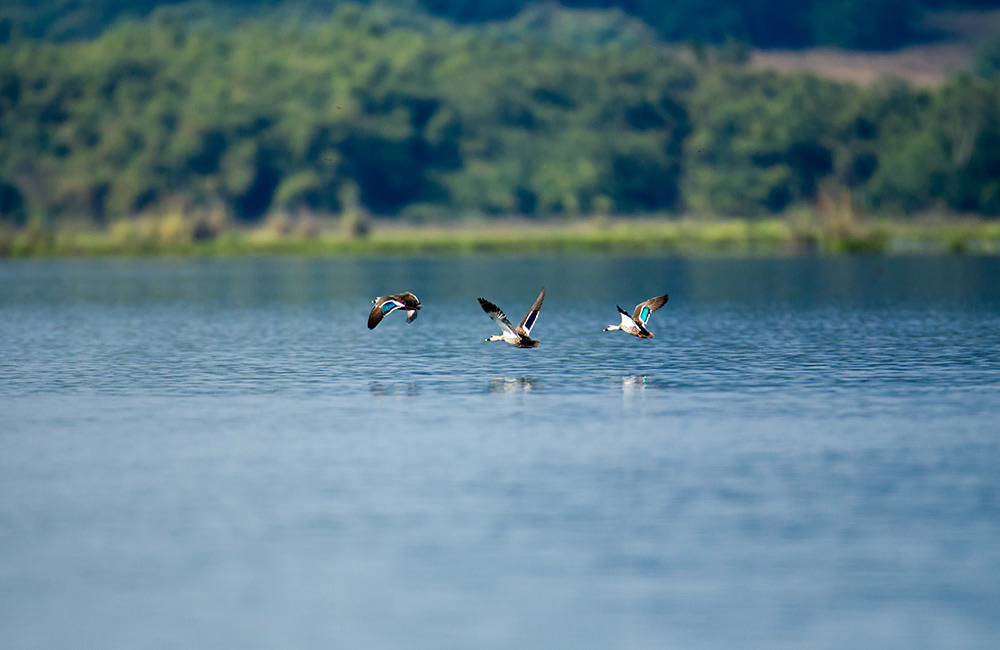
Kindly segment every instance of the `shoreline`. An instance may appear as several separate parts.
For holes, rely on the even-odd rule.
[[[226,227],[206,237],[184,221],[169,217],[146,221],[144,227],[75,228],[67,227],[51,231],[34,225],[0,233],[0,258],[61,257],[314,255],[452,255],[489,253],[532,254],[592,253],[700,255],[721,254],[751,255],[822,254],[1000,254],[1000,220],[991,221],[974,218],[849,221],[837,224],[807,216],[760,219],[726,219],[664,218],[658,219],[592,218],[579,220],[538,222],[524,219],[425,225],[384,220],[366,221],[361,229],[342,227],[338,220],[309,217],[283,221],[280,228],[269,220],[253,227]]]

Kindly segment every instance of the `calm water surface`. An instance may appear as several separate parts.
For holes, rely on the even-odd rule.
[[[1000,260],[987,258],[621,259],[559,257],[408,260],[136,260],[0,262],[0,637],[4,648],[696,649],[995,648],[1000,634]],[[518,321],[544,283],[549,294],[533,333],[543,343],[532,351],[482,341],[497,330],[474,299],[487,296]],[[600,330],[641,300],[665,291],[671,302],[651,318],[652,341]],[[370,333],[364,325],[373,296],[409,289],[426,305],[411,326],[396,312]]]

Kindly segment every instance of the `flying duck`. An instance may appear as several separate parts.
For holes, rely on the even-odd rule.
[[[407,315],[406,322],[410,323],[417,317],[418,311],[422,306],[418,298],[412,292],[405,292],[387,296],[382,296],[378,297],[372,301],[374,305],[368,317],[368,329],[373,329],[379,324],[386,315],[397,309],[405,309]]]
[[[669,293],[664,295],[652,298],[638,304],[631,315],[619,306],[616,307],[621,316],[621,323],[617,325],[610,325],[603,330],[610,331],[622,330],[641,338],[653,338],[653,333],[646,329],[645,324],[651,313],[662,307],[668,301]]]
[[[545,290],[543,286],[541,291],[531,308],[516,328],[511,323],[501,309],[491,302],[480,297],[478,300],[484,311],[495,321],[502,331],[502,335],[492,335],[484,341],[504,341],[515,347],[526,348],[533,348],[539,346],[539,341],[531,339],[529,335],[537,317],[545,297]]]

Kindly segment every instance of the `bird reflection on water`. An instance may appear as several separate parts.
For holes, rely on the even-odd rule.
[[[537,379],[530,377],[501,377],[491,379],[487,385],[487,392],[492,393],[521,393],[533,391],[537,386]]]
[[[651,376],[642,374],[634,374],[621,377],[621,384],[623,401],[628,402],[634,399],[643,399],[647,388],[651,385],[653,380]]]
[[[415,396],[421,393],[421,386],[416,382],[411,381],[407,382],[389,383],[378,381],[374,381],[370,384],[369,389],[372,395],[379,396],[397,395],[402,394],[410,396]]]
[[[652,383],[652,376],[641,374],[633,374],[635,375],[623,376],[621,380],[623,392],[630,392],[643,391],[646,387]]]

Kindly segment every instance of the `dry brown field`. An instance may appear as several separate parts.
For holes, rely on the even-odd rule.
[[[939,84],[952,75],[969,69],[979,48],[1000,36],[1000,10],[983,11],[956,11],[930,13],[925,19],[924,27],[928,33],[936,34],[936,38],[926,43],[883,52],[868,52],[824,47],[808,48],[800,50],[752,50],[750,63],[758,69],[772,69],[781,72],[809,71],[830,78],[866,85],[874,84],[887,79],[898,78],[919,86],[931,87]]]

